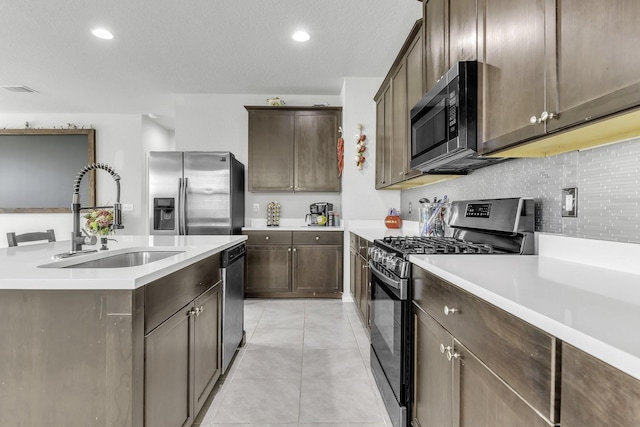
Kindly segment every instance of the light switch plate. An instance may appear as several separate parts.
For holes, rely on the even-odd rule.
[[[122,211],[133,211],[134,209],[134,205],[132,204],[124,204],[123,202],[122,207]]]
[[[576,187],[562,189],[562,217],[577,217],[577,195],[578,191]]]

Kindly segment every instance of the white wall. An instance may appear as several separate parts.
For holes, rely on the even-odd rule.
[[[142,142],[142,120],[141,115],[89,114],[0,114],[0,127],[13,128],[24,128],[24,122],[28,120],[32,128],[48,128],[64,126],[69,123],[96,129],[96,161],[112,166],[121,177],[121,202],[135,205],[133,211],[123,213],[123,222],[126,228],[119,233],[134,234],[146,234],[146,191],[143,147]],[[70,213],[58,214],[0,214],[0,247],[7,247],[6,233],[12,231],[19,233],[43,230],[54,228],[58,240],[68,240],[72,229],[72,218]],[[115,184],[109,174],[97,171],[97,203],[107,205],[116,201]],[[69,182],[69,204],[71,204],[72,188],[73,182]],[[146,125],[149,129],[153,126]]]

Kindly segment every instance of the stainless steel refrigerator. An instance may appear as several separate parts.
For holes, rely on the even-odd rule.
[[[231,152],[150,152],[148,158],[149,211],[150,231],[151,235],[219,235],[240,234],[244,223],[244,166]]]

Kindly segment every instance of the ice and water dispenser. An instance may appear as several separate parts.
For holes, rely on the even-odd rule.
[[[154,230],[175,230],[175,198],[154,198]]]

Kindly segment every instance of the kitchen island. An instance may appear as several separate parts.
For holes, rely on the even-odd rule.
[[[207,398],[221,372],[220,351],[220,317],[221,309],[220,252],[245,240],[245,236],[117,236],[115,242],[109,241],[109,250],[55,261],[52,256],[69,251],[69,241],[0,249],[0,343],[0,425],[25,426],[43,425],[58,426],[189,426]],[[179,252],[174,255],[138,266],[122,268],[63,268],[67,265],[132,252]]]

